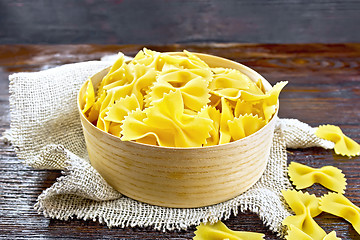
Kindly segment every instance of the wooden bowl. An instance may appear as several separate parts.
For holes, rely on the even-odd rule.
[[[83,98],[86,88],[86,83],[81,88],[78,97],[78,107],[89,156],[92,165],[104,178],[110,185],[124,195],[139,201],[160,206],[180,208],[189,208],[207,206],[228,200],[246,191],[260,178],[266,167],[272,141],[277,112],[269,122],[262,129],[247,137],[230,143],[206,147],[190,148],[179,148],[163,147],[143,144],[130,141],[123,141],[116,137],[97,128],[82,114],[81,109],[84,105]],[[219,57],[197,53],[196,55],[206,62],[211,67],[223,67],[236,69],[244,73],[254,81],[260,79],[267,91],[271,89],[271,85],[259,74],[253,70],[241,64]],[[109,67],[92,76],[93,85],[97,87],[109,69]],[[169,53],[182,55],[184,53]]]

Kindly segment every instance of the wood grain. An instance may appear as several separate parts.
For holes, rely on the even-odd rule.
[[[85,95],[88,82],[82,85],[78,97],[78,108],[90,161],[92,165],[114,189],[127,196],[136,200],[154,205],[177,208],[193,208],[207,206],[223,202],[239,195],[247,190],[259,180],[266,167],[271,145],[277,117],[277,109],[272,120],[257,132],[243,139],[238,140],[231,143],[208,147],[192,148],[161,148],[129,141],[123,141],[116,137],[100,130],[91,123],[81,111],[85,105]],[[267,81],[260,75],[247,67],[238,63],[214,56],[196,53],[197,56],[211,67],[223,67],[239,70],[253,81],[262,81],[265,90],[269,91],[271,87]],[[110,68],[106,68],[91,77],[92,86],[98,86]],[[171,55],[184,55],[179,52]]]
[[[299,45],[249,44],[199,44],[195,45],[147,45],[151,49],[162,51],[178,51],[184,49],[216,55],[231,59],[247,65],[260,73],[273,84],[281,80],[288,80],[289,83],[280,97],[280,117],[297,118],[314,126],[326,123],[339,125],[348,136],[360,143],[360,44],[304,44]],[[114,238],[125,239],[189,239],[193,237],[194,226],[188,230],[164,233],[148,228],[116,228],[110,229],[96,222],[73,219],[69,221],[52,220],[36,213],[33,208],[36,198],[43,190],[52,185],[61,174],[59,171],[37,170],[24,166],[17,158],[12,147],[0,142],[0,238],[5,239],[110,239]],[[126,54],[134,55],[143,45],[57,45],[53,46],[41,45],[1,45],[0,50],[0,133],[9,128],[10,119],[9,110],[8,75],[13,72],[24,71],[35,71],[71,62],[98,59],[106,54],[122,51]],[[313,167],[332,165],[341,168],[347,177],[348,186],[345,194],[351,201],[360,207],[360,172],[359,157],[350,159],[333,155],[332,151],[319,148],[312,148],[303,150],[288,149],[288,160],[303,163]],[[275,234],[271,233],[256,215],[248,213],[230,217],[225,223],[232,229],[262,232],[266,234],[266,239],[278,239]],[[353,240],[360,238],[348,222],[328,214],[322,213],[315,219],[326,232],[335,230],[340,238]],[[307,190],[319,196],[328,191],[320,186],[316,185]]]
[[[64,0],[60,1],[38,0],[0,0],[0,43],[27,44],[33,43],[52,44],[67,44],[86,43],[109,44],[156,44],[210,42],[234,42],[283,43],[299,43],[320,42],[324,43],[359,42],[360,38],[359,24],[360,20],[360,2],[353,0],[326,0],[318,1],[274,0],[270,1],[264,0],[228,0],[224,1],[210,0],[193,1],[189,0],[135,0],[106,0],[102,1],[90,0]]]

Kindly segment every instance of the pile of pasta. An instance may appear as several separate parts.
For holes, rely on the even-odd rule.
[[[312,186],[315,182],[333,191],[320,197],[299,191],[293,190],[283,190],[282,193],[286,201],[295,214],[284,219],[283,224],[288,227],[286,239],[291,240],[305,239],[314,240],[330,240],[341,239],[336,237],[336,232],[333,231],[328,234],[317,224],[314,218],[322,212],[326,212],[342,218],[350,222],[356,231],[360,234],[360,208],[354,204],[343,195],[347,185],[345,176],[340,169],[332,166],[325,166],[319,169],[310,167],[296,162],[291,162],[288,168],[289,177],[296,189],[300,190]]]
[[[143,49],[129,63],[125,62],[124,55],[120,53],[119,57],[102,80],[96,92],[90,78],[87,83],[87,88],[84,97],[85,104],[82,110],[87,119],[100,129],[121,138],[125,141],[134,141],[142,143],[170,147],[194,147],[209,146],[228,143],[245,137],[256,132],[267,124],[276,112],[279,93],[287,82],[281,82],[275,85],[270,91],[266,92],[260,79],[255,82],[238,70],[222,68],[212,68],[194,54],[184,50],[184,55],[174,55]]]
[[[325,166],[321,168],[314,168],[295,162],[291,162],[288,168],[289,177],[293,184],[297,190],[282,190],[283,196],[286,202],[295,214],[285,218],[282,223],[287,229],[285,239],[290,240],[341,240],[336,235],[335,230],[327,234],[317,223],[314,218],[323,212],[326,212],[342,218],[351,223],[354,229],[360,234],[360,208],[353,203],[343,195],[347,185],[345,176],[340,169],[332,166]],[[194,240],[223,239],[264,239],[264,234],[260,233],[229,230],[223,222],[219,221],[214,224],[200,224],[195,232]],[[320,197],[317,197],[301,190],[311,186],[316,183],[320,184],[333,191]]]

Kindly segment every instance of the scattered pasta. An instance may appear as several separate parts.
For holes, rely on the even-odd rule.
[[[320,201],[320,209],[325,212],[332,214],[336,216],[344,218],[346,220],[351,223],[355,230],[360,234],[360,208],[355,205],[343,195],[338,193],[330,193],[328,194],[323,196]]]
[[[322,239],[326,236],[326,232],[312,219],[321,213],[321,211],[319,208],[319,199],[314,195],[310,195],[307,193],[303,193],[300,191],[290,190],[284,191],[283,189],[282,193],[287,203],[294,212],[296,214],[293,216],[289,216],[283,220],[282,224],[287,226],[291,228],[296,232],[302,232],[307,235],[311,237],[310,239]]]
[[[289,225],[291,226],[288,226],[287,234],[285,237],[285,239],[290,240],[317,240],[316,238],[313,238],[298,228],[293,225]],[[318,240],[342,240],[340,238],[336,237],[336,232],[334,231],[332,231],[323,238]]]
[[[340,169],[332,166],[325,166],[319,169],[317,169],[295,162],[291,162],[288,168],[288,172],[290,179],[293,183],[297,189],[303,189],[311,186],[315,183],[318,183],[327,188],[331,190],[336,192],[343,193],[346,187],[346,180],[345,176]]]
[[[261,233],[248,232],[242,231],[234,231],[229,229],[225,224],[220,221],[218,221],[218,222],[212,225],[210,224],[206,224],[206,225],[202,223],[198,226],[196,228],[194,240],[221,240],[225,239],[238,240],[263,240],[265,235]]]
[[[119,57],[98,86],[93,86],[90,78],[88,81],[84,98],[85,103],[82,107],[83,114],[99,129],[119,137],[123,140],[168,147],[198,147],[229,143],[246,137],[258,131],[268,123],[276,112],[278,99],[280,92],[287,82],[280,82],[266,93],[261,79],[254,83],[246,74],[234,69],[218,68],[211,68],[201,59],[188,51],[184,51],[184,55],[174,55],[143,49],[129,63],[125,62],[124,54],[119,54]]]
[[[315,133],[317,137],[327,140],[331,141],[335,143],[335,145],[334,149],[336,154],[350,157],[355,156],[359,156],[360,154],[360,145],[345,135],[343,133],[339,127],[338,126],[330,125],[322,125],[317,128],[317,129]]]

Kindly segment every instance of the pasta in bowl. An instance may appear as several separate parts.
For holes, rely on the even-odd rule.
[[[185,208],[206,206],[222,202],[236,196],[250,188],[264,172],[269,154],[278,108],[278,95],[287,82],[281,82],[272,87],[260,74],[241,64],[222,58],[210,55],[189,52],[159,53],[145,49],[138,53],[132,61],[125,62],[122,53],[112,67],[103,70],[93,76],[81,87],[78,97],[78,105],[88,152],[91,163],[110,185],[126,196],[147,203],[161,206]]]

